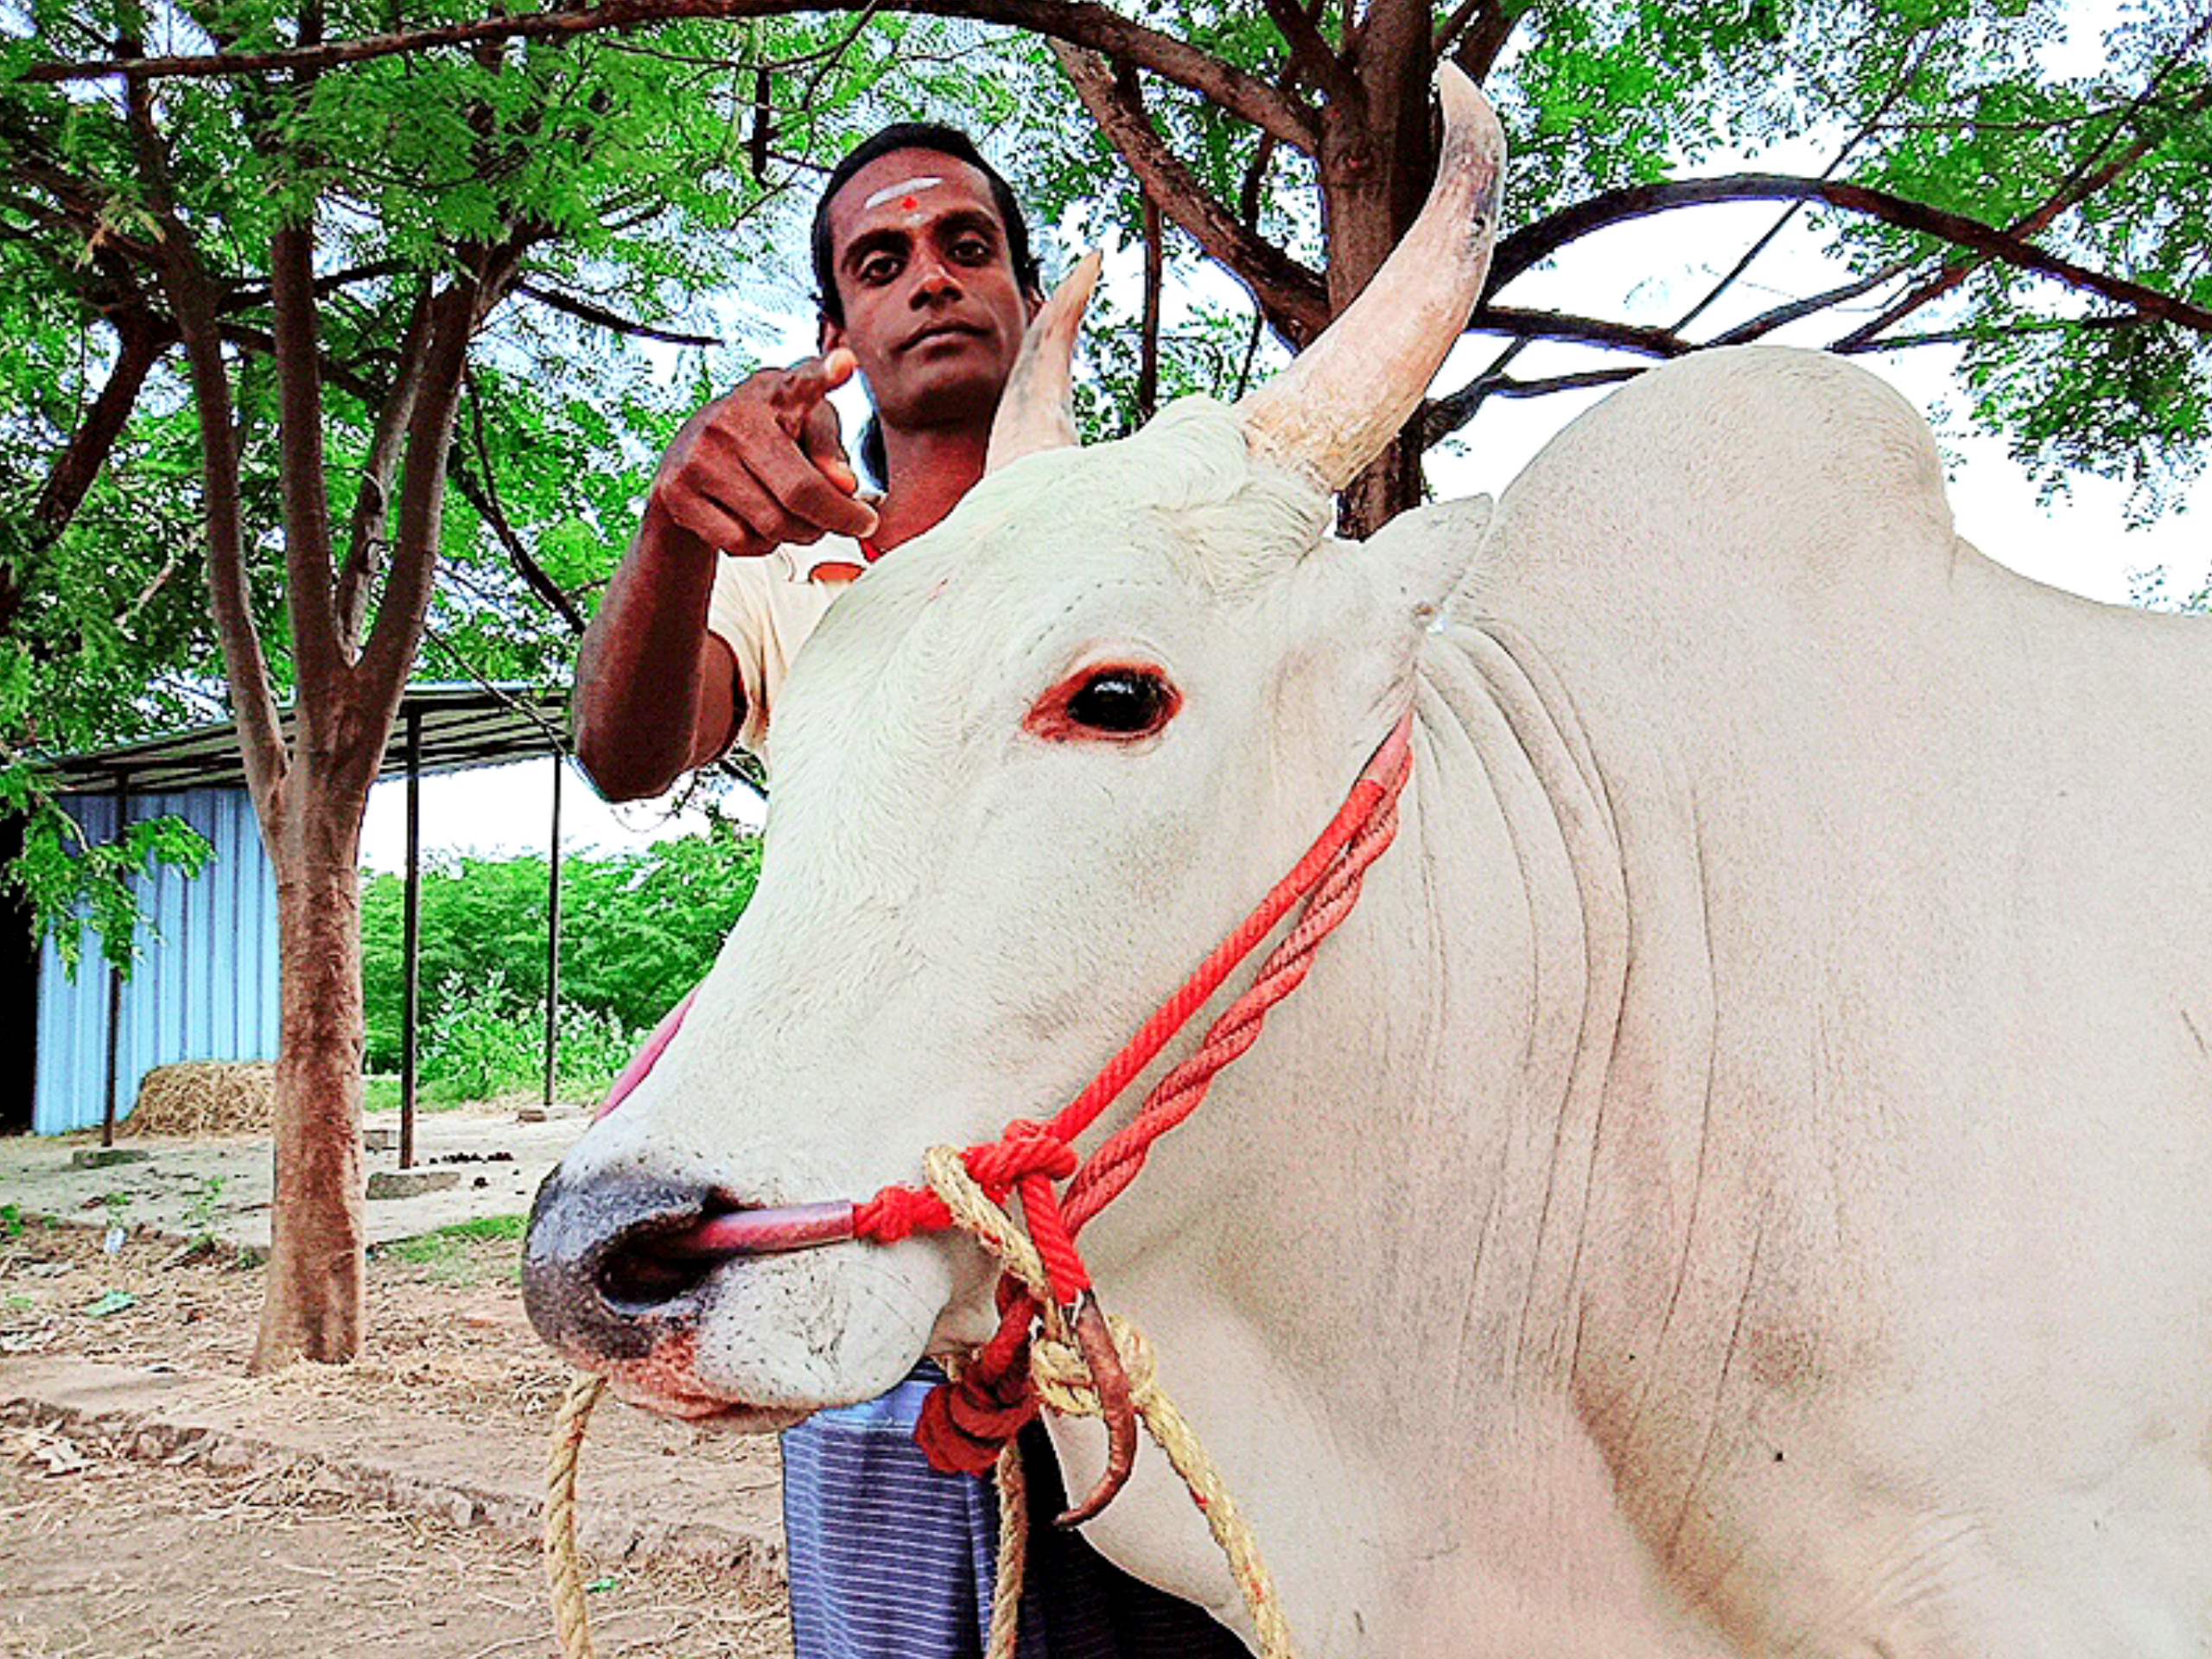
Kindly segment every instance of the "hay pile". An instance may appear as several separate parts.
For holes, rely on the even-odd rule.
[[[272,1127],[273,1063],[194,1061],[156,1067],[143,1077],[135,1109],[118,1128],[124,1135],[190,1136],[267,1133]]]

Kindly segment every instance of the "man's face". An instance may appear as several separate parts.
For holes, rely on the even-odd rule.
[[[842,345],[854,352],[879,414],[887,426],[925,429],[988,422],[1010,371],[1033,307],[1018,287],[1002,224],[984,175],[965,162],[927,149],[900,149],[876,157],[846,182],[829,206],[831,270],[845,313],[842,325],[823,322],[823,350]]]

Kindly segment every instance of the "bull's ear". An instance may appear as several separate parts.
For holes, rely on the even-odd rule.
[[[1486,495],[1433,504],[1401,514],[1357,549],[1353,556],[1370,562],[1377,583],[1401,592],[1408,608],[1425,619],[1435,615],[1461,585],[1474,563],[1492,518],[1495,502]]]
[[[1034,452],[1077,445],[1078,440],[1072,403],[1072,359],[1084,315],[1103,264],[1103,251],[1094,250],[1080,261],[1052,296],[1032,317],[995,413],[988,446],[986,472],[994,472]]]

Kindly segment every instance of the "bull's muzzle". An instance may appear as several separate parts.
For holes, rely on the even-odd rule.
[[[525,1307],[535,1327],[548,1344],[584,1363],[641,1358],[671,1331],[695,1323],[715,1271],[728,1261],[838,1243],[854,1237],[854,1205],[843,1200],[772,1209],[738,1207],[720,1193],[642,1179],[603,1176],[575,1182],[556,1168],[539,1187],[526,1239],[523,1277]]]
[[[645,1357],[674,1327],[696,1320],[700,1294],[714,1266],[671,1251],[665,1245],[697,1224],[707,1194],[657,1181],[599,1178],[575,1182],[556,1167],[538,1189],[525,1241],[523,1277],[524,1307],[534,1326],[548,1344],[584,1365]]]

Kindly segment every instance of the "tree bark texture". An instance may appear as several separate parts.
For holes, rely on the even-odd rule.
[[[1361,22],[1356,63],[1361,96],[1332,100],[1324,111],[1319,162],[1324,211],[1329,309],[1338,317],[1368,284],[1417,216],[1434,168],[1427,81],[1433,67],[1427,10],[1403,0],[1375,0]],[[1418,413],[1406,429],[1339,496],[1338,531],[1357,540],[1373,533],[1399,513],[1419,504],[1424,489]]]
[[[278,860],[278,914],[282,982],[281,1046],[274,1081],[275,1192],[262,1321],[250,1369],[259,1374],[302,1358],[343,1363],[358,1355],[365,1323],[365,1175],[360,1124],[365,1027],[357,857],[362,802],[331,799],[320,780],[296,773],[285,788],[278,834],[289,855]]]

